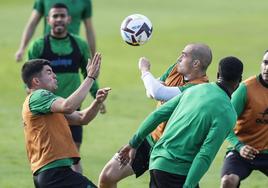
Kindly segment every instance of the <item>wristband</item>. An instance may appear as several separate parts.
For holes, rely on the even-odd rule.
[[[86,76],[89,78],[93,79],[95,82],[96,78],[92,76],[91,76]]]

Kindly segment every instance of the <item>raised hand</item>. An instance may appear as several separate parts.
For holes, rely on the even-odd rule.
[[[148,59],[144,57],[141,57],[139,60],[138,64],[140,71],[144,72],[149,71],[150,71],[150,63]]]
[[[107,97],[108,93],[111,89],[112,88],[106,87],[108,88],[103,88],[98,90],[96,94],[96,99],[98,103],[103,103]]]
[[[95,53],[95,54],[92,60],[89,59],[88,62],[86,69],[87,69],[87,73],[88,77],[95,79],[98,77],[100,67],[101,63],[101,54],[99,53]]]

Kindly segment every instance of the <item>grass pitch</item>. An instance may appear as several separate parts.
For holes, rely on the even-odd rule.
[[[93,23],[95,27],[97,39],[97,48],[103,55],[103,61],[100,79],[101,86],[108,86],[113,89],[106,103],[108,112],[106,115],[100,115],[84,129],[84,141],[81,151],[84,174],[97,183],[98,176],[103,166],[122,145],[127,143],[129,139],[145,116],[155,108],[155,102],[146,98],[137,65],[138,57],[145,56],[150,59],[152,64],[152,72],[159,77],[169,65],[174,63],[179,53],[187,43],[196,42],[202,42],[208,44],[213,49],[213,62],[208,71],[211,82],[215,80],[217,63],[221,57],[229,55],[238,56],[245,64],[245,71],[244,78],[259,73],[261,60],[263,53],[267,48],[267,36],[268,26],[266,22],[268,1],[262,0],[257,1],[243,0],[230,1],[212,0],[195,1],[179,0],[171,0],[167,1],[153,0],[140,1],[120,0],[98,0],[93,1],[94,9]],[[21,120],[21,108],[25,95],[24,89],[20,77],[21,64],[14,63],[14,54],[18,47],[21,35],[31,11],[33,1],[27,0],[22,1],[16,0],[0,0],[0,20],[1,24],[0,35],[0,88],[1,92],[0,103],[0,130],[1,134],[0,147],[1,159],[0,170],[0,188],[12,188],[16,187],[29,188],[33,187],[31,174],[25,151],[23,131]],[[134,13],[144,14],[152,21],[154,29],[152,39],[142,47],[130,47],[121,40],[119,30],[122,20],[128,15]],[[208,188],[219,187],[221,167],[226,145],[224,145],[207,173],[200,183],[201,187]],[[241,188],[262,188],[267,187],[267,178],[260,173],[256,172],[243,182]],[[123,188],[138,188],[148,187],[149,178],[148,173],[138,179],[131,177],[126,179],[118,185]],[[42,24],[40,24],[34,38],[42,34]],[[88,104],[92,99],[88,98],[84,105]]]

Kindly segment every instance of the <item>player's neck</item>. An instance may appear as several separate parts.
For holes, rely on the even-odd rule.
[[[203,77],[206,76],[206,73],[200,72],[196,73],[194,73],[186,75],[184,75],[184,80],[190,81],[198,79]]]
[[[52,36],[54,38],[58,39],[62,39],[67,37],[68,33],[67,31],[63,33],[55,33],[52,31],[51,30],[50,36]]]

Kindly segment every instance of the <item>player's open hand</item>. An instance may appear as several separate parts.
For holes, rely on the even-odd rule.
[[[129,164],[127,163],[131,164],[134,158],[136,153],[136,149],[133,148],[128,144],[126,145],[119,151],[119,155],[118,158],[120,162],[120,166],[123,167],[127,164]]]
[[[144,57],[141,57],[139,60],[138,64],[140,71],[144,72],[149,71],[150,71],[150,63],[148,59]]]
[[[258,150],[248,145],[243,146],[240,150],[240,155],[245,158],[248,159],[253,160],[255,158],[256,154],[260,153],[259,152]]]
[[[88,77],[96,79],[98,77],[101,63],[101,54],[99,53],[95,53],[95,54],[92,60],[89,59],[88,62],[86,69],[87,69],[87,73]]]

